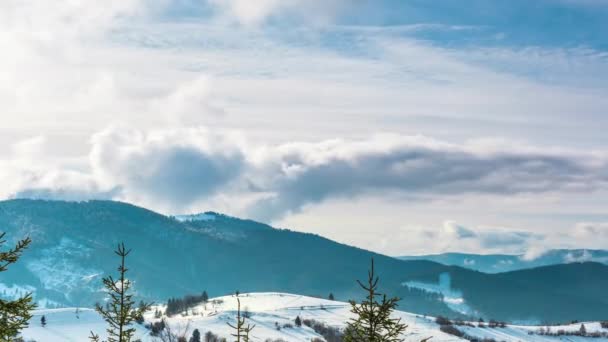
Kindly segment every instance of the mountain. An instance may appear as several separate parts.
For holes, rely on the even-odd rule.
[[[485,255],[460,253],[447,253],[430,255],[412,256],[402,256],[397,258],[404,260],[427,260],[437,262],[446,265],[458,266],[487,273],[498,273],[544,266],[568,263],[585,262],[597,262],[608,264],[608,250],[574,249],[557,249],[553,250],[549,250],[537,257],[529,259],[524,257],[524,255],[490,254]]]
[[[317,235],[273,228],[261,223],[208,212],[203,215],[171,217],[125,203],[110,201],[71,202],[32,200],[10,200],[0,202],[0,225],[11,241],[29,235],[34,241],[19,263],[3,274],[0,283],[0,295],[10,297],[34,290],[38,301],[45,306],[90,306],[104,297],[100,289],[101,277],[116,270],[117,260],[113,253],[116,243],[123,242],[134,250],[128,259],[130,275],[139,296],[161,303],[168,298],[207,291],[214,296],[227,294],[239,290],[243,292],[277,291],[324,297],[332,292],[338,300],[358,299],[361,293],[355,280],[365,278],[370,259],[374,258],[383,292],[403,298],[400,308],[411,312],[465,317],[472,316],[508,320],[560,321],[604,319],[608,314],[608,299],[603,295],[608,287],[608,266],[592,263],[567,264],[568,280],[560,276],[564,265],[498,274],[489,274],[425,260],[400,260],[335,242]]]
[[[251,338],[257,341],[278,341],[307,342],[316,338],[323,339],[319,329],[315,330],[305,323],[310,320],[335,328],[343,329],[347,320],[352,316],[349,303],[333,301],[286,293],[246,293],[239,296],[243,308],[247,307],[250,317],[247,322],[255,326]],[[49,342],[78,342],[86,340],[92,330],[103,336],[105,329],[105,322],[91,309],[80,309],[77,316],[76,309],[67,309],[41,310],[36,312],[29,327],[23,333],[25,340],[31,340]],[[155,318],[153,312],[157,309],[164,312],[164,307],[156,307],[144,317],[147,323],[162,319],[171,327],[172,331],[190,336],[195,328],[203,335],[209,331],[221,337],[230,339],[233,332],[226,323],[234,321],[237,305],[235,296],[224,296],[211,299],[212,304],[199,304],[184,314],[171,317]],[[508,325],[501,328],[479,327],[477,322],[466,322],[452,327],[479,341],[496,341],[515,342],[524,341],[535,342],[558,341],[559,337],[538,336],[539,326]],[[396,310],[393,316],[402,320],[408,327],[403,337],[405,341],[420,341],[424,338],[432,337],[431,341],[440,342],[469,341],[443,332],[433,317],[417,315]],[[588,334],[607,334],[598,322],[584,322]],[[579,331],[581,323],[550,327],[555,334],[560,330],[571,333]],[[144,342],[155,341],[146,329],[138,324],[136,337]],[[603,340],[593,336],[583,337],[570,335],[568,340],[581,342]],[[304,323],[301,327],[294,326],[294,319],[299,316]],[[43,314],[48,324],[43,328],[39,323]]]

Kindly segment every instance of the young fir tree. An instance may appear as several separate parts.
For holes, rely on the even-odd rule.
[[[43,315],[41,318],[40,323],[41,321],[41,326],[44,327],[45,327],[47,323],[46,320],[45,316]]]
[[[120,243],[115,252],[120,258],[121,262],[118,268],[119,275],[119,279],[114,279],[111,275],[103,279],[103,283],[110,297],[110,301],[104,306],[96,303],[96,310],[104,319],[108,323],[107,333],[108,335],[107,342],[130,342],[135,332],[135,328],[132,327],[133,323],[143,316],[143,313],[149,309],[151,304],[141,302],[137,308],[130,292],[131,282],[125,277],[128,270],[125,265],[125,260],[131,251],[126,249],[124,243]],[[100,342],[99,336],[91,332],[90,340],[94,342]]]
[[[244,342],[249,342],[249,335],[251,331],[255,328],[255,325],[251,326],[250,324],[245,325],[246,322],[245,317],[241,317],[240,304],[240,300],[238,297],[238,291],[237,294],[237,316],[236,325],[234,325],[227,323],[228,326],[235,330],[235,332],[232,336],[236,337],[236,342],[240,342],[242,337]]]
[[[31,293],[13,301],[0,299],[0,341],[12,341],[18,335],[20,331],[28,326],[28,322],[32,316],[31,312],[35,307]],[[22,240],[18,241],[15,247],[6,251],[0,251],[0,273],[6,271],[10,265],[16,263],[23,252],[32,243],[29,237]],[[0,233],[0,246],[7,242],[4,239],[5,233]]]
[[[401,323],[400,319],[391,318],[391,314],[397,306],[398,298],[389,298],[384,294],[378,293],[378,285],[379,279],[374,272],[374,262],[372,258],[371,263],[371,269],[368,273],[368,283],[364,284],[358,280],[359,285],[367,292],[366,299],[359,304],[351,300],[351,312],[357,315],[347,325],[345,332],[344,341],[349,342],[399,342],[404,340],[401,337],[402,333],[406,331],[407,325]]]
[[[201,342],[201,335],[199,330],[197,329],[195,329],[192,334],[191,338],[190,338],[189,342]]]

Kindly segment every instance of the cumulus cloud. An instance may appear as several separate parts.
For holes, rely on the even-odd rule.
[[[527,248],[526,248],[524,252],[520,257],[521,260],[526,261],[532,261],[540,257],[545,254],[548,250],[548,246],[542,245],[534,245]]]
[[[57,165],[30,172],[30,179],[12,193],[30,193],[38,188],[49,197],[57,187],[65,197],[70,184],[84,184],[86,189],[104,194],[113,194],[120,188],[121,199],[157,204],[176,209],[186,208],[200,200],[222,193],[238,196],[256,195],[247,211],[248,216],[268,221],[300,211],[307,205],[338,198],[353,198],[367,195],[392,194],[410,199],[456,197],[466,194],[487,194],[499,196],[518,194],[540,194],[550,192],[589,192],[606,186],[606,158],[597,153],[550,150],[543,151],[530,147],[497,146],[485,143],[453,144],[421,136],[381,135],[362,140],[331,140],[314,143],[290,143],[273,146],[252,143],[238,133],[200,127],[144,131],[137,129],[114,127],[98,132],[92,137],[88,165],[68,168]],[[453,222],[445,222],[443,233],[458,239],[478,238],[485,247],[517,245],[533,237],[527,233],[489,233],[480,235]],[[42,159],[42,137],[15,144],[15,163],[21,163],[26,168],[35,164],[34,160]],[[599,227],[581,224],[577,229],[579,235],[593,234]],[[35,157],[27,162],[22,161],[28,154]]]
[[[538,234],[517,230],[504,228],[478,227],[473,228],[464,226],[453,221],[445,221],[441,227],[437,228],[407,228],[408,238],[413,240],[413,244],[417,246],[424,246],[425,250],[430,250],[438,252],[456,251],[465,252],[497,252],[522,253],[535,245],[543,242],[545,238],[543,234]],[[474,264],[474,260],[465,260],[465,264],[470,265]]]
[[[109,186],[119,186],[122,190],[122,196],[127,199],[143,200],[147,203],[157,202],[172,208],[180,209],[203,197],[213,195],[218,191],[225,190],[230,182],[240,176],[245,166],[245,159],[242,149],[238,144],[239,137],[232,134],[217,134],[204,128],[180,129],[145,133],[137,130],[121,128],[110,128],[93,135],[90,159],[93,173],[102,185]]]
[[[582,252],[568,252],[564,257],[564,262],[568,263],[593,261],[593,255],[587,250],[582,250]]]
[[[538,193],[558,191],[592,191],[606,184],[606,159],[589,154],[554,152],[508,146],[488,148],[484,145],[470,144],[456,145],[420,136],[385,135],[359,141],[332,140],[315,143],[292,143],[263,151],[259,164],[260,174],[254,181],[259,187],[270,192],[271,196],[251,208],[254,216],[269,219],[291,212],[297,212],[308,204],[320,202],[328,198],[357,196],[368,193],[387,192],[397,192],[411,196],[430,195],[450,196],[471,193],[483,193],[503,195],[523,193]]]

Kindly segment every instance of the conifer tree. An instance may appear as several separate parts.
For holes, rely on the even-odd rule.
[[[378,293],[378,286],[379,278],[375,274],[373,258],[371,261],[371,268],[368,272],[368,280],[366,285],[357,280],[358,284],[367,292],[366,299],[359,304],[351,300],[351,312],[357,315],[347,325],[345,332],[344,341],[349,342],[402,342],[401,334],[406,331],[407,325],[401,323],[401,319],[391,318],[391,314],[395,309],[399,300],[397,297],[389,298],[384,294]]]
[[[294,322],[297,327],[301,327],[302,325],[302,321],[300,317],[298,316],[297,316]]]
[[[199,330],[197,329],[195,329],[192,334],[192,336],[189,341],[190,342],[201,342],[201,335]]]
[[[237,293],[237,314],[236,325],[234,325],[227,323],[228,326],[235,330],[235,332],[232,336],[236,337],[236,342],[241,342],[241,338],[243,338],[243,342],[249,342],[249,335],[251,331],[255,328],[255,325],[251,326],[250,324],[245,325],[246,321],[245,317],[241,317],[240,304],[240,300],[238,297],[238,291]]]
[[[333,294],[334,293],[330,293],[328,297],[328,299],[333,301],[334,299],[335,301],[335,298]]]
[[[45,327],[47,323],[46,324],[46,319],[44,315],[41,318],[40,323],[41,321],[41,326],[44,327]]]
[[[29,293],[14,301],[0,299],[0,342],[11,341],[18,335],[20,331],[28,326],[28,322],[32,316],[31,312],[35,307],[31,293]],[[7,271],[9,266],[17,262],[23,252],[32,243],[29,237],[22,240],[18,241],[15,247],[6,251],[0,251],[0,273]],[[0,233],[0,246],[7,242],[4,239],[5,233]]]
[[[135,332],[135,328],[131,326],[149,309],[151,305],[143,302],[137,307],[130,292],[131,282],[125,277],[128,270],[125,265],[125,260],[131,251],[126,249],[124,243],[120,243],[115,252],[120,258],[120,264],[118,268],[119,278],[115,280],[111,275],[103,279],[103,283],[110,297],[110,300],[105,307],[100,304],[96,304],[96,310],[104,319],[108,323],[107,333],[108,335],[107,342],[130,342]],[[90,340],[94,342],[100,342],[99,336],[91,332]]]

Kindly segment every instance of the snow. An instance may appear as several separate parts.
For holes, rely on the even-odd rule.
[[[198,213],[200,214],[179,215],[174,216],[177,220],[181,222],[196,221],[208,221],[215,220],[216,216],[210,213]]]
[[[307,326],[289,328],[282,325],[293,323],[297,315],[304,319],[313,319],[331,326],[343,328],[351,316],[349,303],[283,293],[251,293],[239,295],[242,312],[246,309],[252,314],[247,323],[256,325],[251,335],[251,341],[264,341],[269,338],[300,342],[309,341],[314,337],[322,338]],[[89,309],[81,309],[77,319],[75,309],[38,310],[28,327],[23,333],[26,340],[31,339],[41,342],[62,342],[85,341],[92,330],[103,336],[106,326],[97,313]],[[235,296],[225,296],[212,299],[205,305],[201,304],[188,311],[187,315],[177,315],[165,319],[174,332],[185,332],[188,337],[195,328],[203,334],[210,331],[231,341],[230,334],[233,332],[227,323],[235,324],[237,301]],[[485,328],[458,326],[459,329],[472,336],[510,342],[523,341],[539,342],[550,341],[607,341],[605,339],[570,336],[564,338],[533,335],[529,335],[528,331],[538,331],[538,326],[509,326],[505,328]],[[423,338],[432,336],[431,341],[446,342],[465,340],[442,333],[432,317],[423,317],[418,315],[396,311],[395,316],[401,318],[403,322],[409,326],[404,337],[406,341],[419,341]],[[143,326],[137,326],[137,336],[144,342],[155,341]],[[585,323],[588,332],[602,331],[599,323]],[[575,331],[581,326],[576,324],[550,328],[554,331],[561,329]],[[165,310],[163,306],[153,308],[145,317],[147,322],[155,321],[154,314],[155,309]],[[40,315],[45,315],[47,322],[46,328],[40,325]],[[281,329],[277,330],[277,322]]]
[[[479,315],[479,313],[472,309],[465,301],[463,297],[462,292],[456,289],[452,288],[450,275],[447,273],[443,273],[439,275],[439,280],[437,284],[414,281],[403,282],[403,286],[419,289],[429,292],[443,295],[443,301],[448,307],[454,311],[469,315]]]

